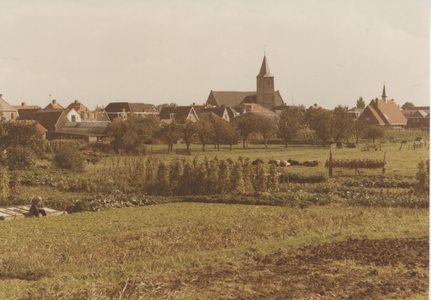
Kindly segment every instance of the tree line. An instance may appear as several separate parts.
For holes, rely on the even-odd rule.
[[[354,122],[353,118],[348,113],[348,108],[340,105],[329,111],[321,108],[305,110],[295,107],[286,108],[276,117],[260,116],[256,114],[249,114],[234,118],[231,122],[214,118],[202,118],[196,122],[183,118],[179,120],[175,120],[168,124],[162,125],[155,119],[151,117],[132,116],[125,120],[118,118],[108,125],[108,135],[112,140],[112,144],[116,153],[140,154],[145,152],[145,144],[160,140],[168,146],[168,152],[173,151],[173,145],[181,138],[185,144],[188,152],[192,143],[197,142],[201,143],[203,153],[208,145],[212,145],[219,150],[221,144],[230,145],[230,150],[241,140],[244,149],[247,141],[250,137],[260,137],[267,148],[268,139],[277,138],[284,142],[286,148],[296,139],[301,130],[312,130],[317,138],[323,141],[324,148],[328,141],[338,142],[351,139],[357,143],[361,137],[373,140],[384,137],[385,131],[381,126],[368,126],[358,121]]]

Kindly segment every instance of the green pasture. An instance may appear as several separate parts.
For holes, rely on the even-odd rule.
[[[428,209],[365,207],[350,207],[340,204],[333,204],[322,207],[313,206],[306,209],[266,206],[187,203],[171,203],[171,204],[105,211],[94,213],[79,213],[55,217],[23,219],[0,222],[0,299],[107,299],[104,288],[137,276],[160,273],[189,268],[196,268],[220,262],[227,262],[252,256],[259,256],[298,247],[340,241],[350,238],[368,239],[389,238],[429,238],[429,222]],[[121,286],[116,294],[121,295]]]

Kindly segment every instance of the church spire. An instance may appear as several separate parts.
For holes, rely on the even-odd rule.
[[[266,54],[265,52],[264,56],[260,71],[258,75],[256,76],[261,77],[271,77],[273,76],[270,72],[268,63],[266,58]]]
[[[385,88],[385,84],[384,84],[382,96],[382,100],[386,101],[386,96],[387,98]]]

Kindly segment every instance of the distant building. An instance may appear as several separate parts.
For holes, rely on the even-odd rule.
[[[366,107],[361,115],[358,120],[368,125],[388,125],[400,127],[405,127],[408,121],[392,98],[392,100],[387,100],[387,98],[384,85],[383,89],[382,98],[380,101],[378,98],[371,100],[370,104]]]
[[[224,107],[218,107],[202,109],[198,110],[197,113],[200,120],[202,115],[203,117],[205,113],[212,113],[216,115],[222,119],[229,122],[230,120],[230,118],[229,113],[227,108],[223,106]]]
[[[270,72],[266,56],[264,56],[260,71],[256,78],[256,91],[245,92],[233,91],[215,91],[211,90],[206,103],[208,106],[219,107],[223,106],[228,107],[234,107],[238,106],[242,103],[256,103],[270,110],[275,106],[283,105],[284,103],[279,91],[274,91],[274,77]]]
[[[41,109],[41,107],[37,105],[28,105],[24,102],[22,102],[21,105],[13,105],[14,108],[18,110],[18,114],[22,111],[37,111],[37,110]]]
[[[45,110],[62,109],[63,109],[65,108],[58,103],[57,104],[57,100],[53,99],[51,103],[47,105],[44,109]]]
[[[407,118],[407,128],[411,128],[428,129],[429,131],[430,125],[429,111],[428,113],[422,110],[417,110],[416,112],[411,115]]]
[[[363,113],[364,109],[352,108],[347,111],[348,115],[351,116],[354,121],[358,120],[361,114]]]
[[[157,111],[156,107],[152,104],[137,103],[123,102],[110,102],[105,108],[106,113],[111,121],[118,117],[125,119],[130,115],[152,116],[157,117],[159,113]]]
[[[87,107],[77,100],[76,100],[70,104],[67,108],[68,109],[73,109],[79,113],[82,121],[83,122],[105,121],[103,122],[110,121],[110,120],[107,113],[104,111],[92,111],[87,108]]]
[[[13,120],[18,118],[18,110],[5,101],[2,97],[2,94],[0,94],[0,118],[4,118],[8,121]]]
[[[185,118],[190,120],[194,122],[196,122],[199,118],[196,112],[192,106],[177,106],[175,107],[163,107],[159,114],[159,118],[162,122],[167,123],[171,123],[171,122],[180,120],[181,118]]]

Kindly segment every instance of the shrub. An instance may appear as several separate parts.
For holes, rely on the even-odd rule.
[[[36,161],[36,156],[34,152],[29,148],[28,147],[16,146],[17,147],[12,147],[8,149],[7,154],[7,162],[6,160],[7,165],[10,170],[25,170],[29,169],[35,165]]]
[[[285,174],[279,177],[281,182],[298,183],[316,183],[327,182],[328,180],[328,176],[327,178],[326,174],[320,173],[305,175],[298,174],[292,173],[294,174]]]
[[[428,166],[426,166],[424,161],[421,161],[418,165],[418,171],[416,175],[416,179],[417,181],[414,188],[415,194],[419,195],[422,194],[429,194],[429,160],[428,162]]]
[[[85,159],[76,146],[72,145],[63,145],[54,156],[54,166],[61,169],[65,169],[70,170],[74,172],[82,172],[85,167],[84,163]]]
[[[0,167],[0,198],[6,198],[9,194],[9,177],[8,179],[6,168],[4,168],[1,164]]]

